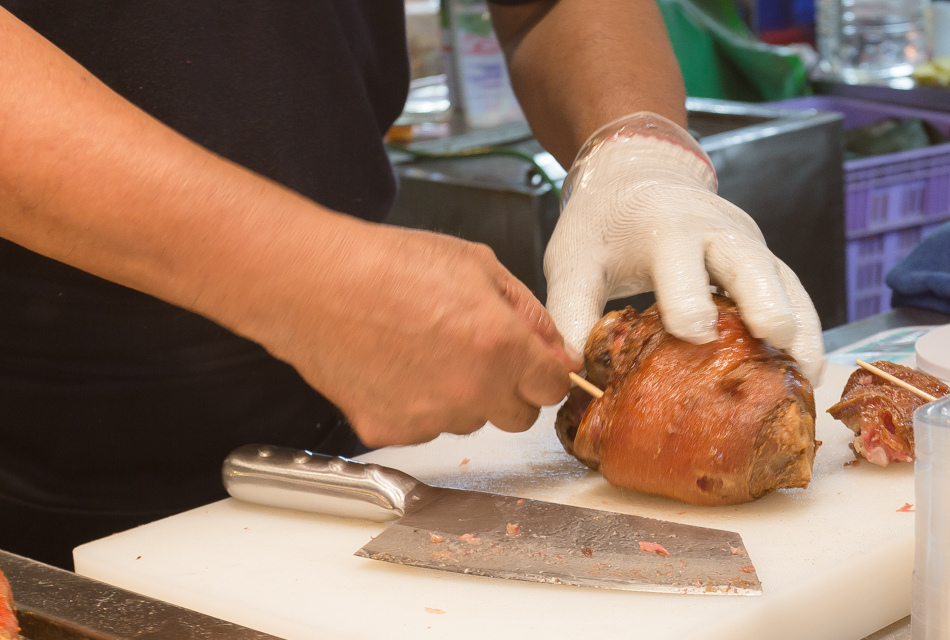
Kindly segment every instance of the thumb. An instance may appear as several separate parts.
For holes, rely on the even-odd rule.
[[[577,369],[583,366],[583,359],[574,349],[567,347],[564,340],[546,309],[526,286],[505,270],[498,284],[505,298],[528,328],[549,346],[554,348],[557,354],[561,354],[565,365],[572,369]]]
[[[605,276],[602,269],[593,264],[583,265],[574,264],[570,270],[565,273],[555,273],[548,276],[548,290],[546,307],[557,328],[561,333],[566,343],[582,354],[591,329],[601,316],[607,300]],[[546,262],[545,267],[546,273],[555,269],[549,269]]]

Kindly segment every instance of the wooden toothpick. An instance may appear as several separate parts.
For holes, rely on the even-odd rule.
[[[603,391],[585,379],[573,372],[569,372],[570,379],[579,387],[594,397],[598,399],[604,395]]]
[[[898,378],[881,370],[873,365],[861,360],[856,360],[857,365],[885,379],[902,388],[915,394],[929,402],[936,401],[936,397]]]

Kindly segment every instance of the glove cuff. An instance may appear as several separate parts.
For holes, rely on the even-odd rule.
[[[610,122],[594,132],[580,149],[562,186],[561,209],[565,207],[575,187],[580,185],[591,162],[605,146],[614,144],[619,141],[640,138],[649,143],[650,150],[644,153],[642,145],[631,146],[631,160],[641,155],[657,164],[674,165],[676,172],[692,179],[713,193],[717,192],[718,182],[712,162],[700,145],[684,128],[657,114],[645,111],[631,114]]]

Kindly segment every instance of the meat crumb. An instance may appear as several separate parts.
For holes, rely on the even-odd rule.
[[[910,503],[905,503],[903,506],[898,509],[897,508],[897,512],[911,513],[916,511],[912,508],[914,506]]]
[[[593,550],[592,547],[582,547],[581,551],[584,556],[588,558],[591,558],[593,554]]]
[[[425,611],[428,613],[433,614],[444,614],[445,612],[446,611],[440,609],[428,607],[425,607]]]
[[[520,532],[520,528],[518,524],[514,523],[506,523],[506,532],[508,536],[517,536]]]
[[[472,536],[472,534],[467,533],[460,536],[460,541],[466,542],[475,545],[480,544],[481,540],[479,538]]]
[[[524,499],[522,498],[517,500],[516,504],[518,504],[520,505],[524,503]]]
[[[430,542],[435,543],[439,543],[443,542],[443,537],[440,535],[436,533],[430,533]]]
[[[655,543],[644,541],[639,541],[639,547],[642,552],[655,553],[663,557],[670,557],[669,553],[662,545]]]
[[[459,465],[460,467],[463,466],[467,465],[470,463],[470,459],[466,458],[464,458]]]
[[[745,573],[753,573],[755,570],[753,566],[751,565],[746,565],[744,566],[739,568],[739,571]]]

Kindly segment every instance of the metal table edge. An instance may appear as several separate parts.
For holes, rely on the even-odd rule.
[[[120,588],[24,557],[0,550],[0,566],[12,587],[23,640],[132,640],[136,639],[203,640],[282,640],[277,637]]]

